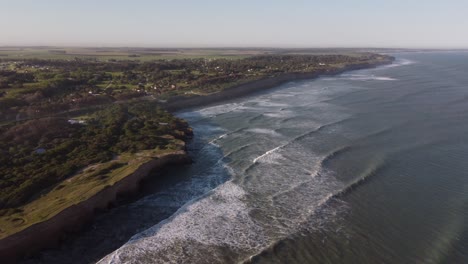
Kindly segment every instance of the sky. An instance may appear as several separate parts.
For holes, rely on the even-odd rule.
[[[126,0],[0,0],[0,46],[13,45],[98,46],[165,47],[286,47],[302,48],[313,47],[378,47],[401,48],[468,48],[468,0],[308,0],[190,0]]]

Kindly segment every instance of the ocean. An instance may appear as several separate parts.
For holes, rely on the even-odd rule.
[[[103,259],[102,263],[314,263],[467,263],[468,257],[468,53],[442,52],[438,53],[411,53],[393,54],[397,59],[394,64],[371,69],[350,72],[337,76],[289,83],[263,93],[214,106],[178,113],[194,127],[196,138],[190,147],[195,161],[194,168],[178,171],[190,175],[173,196],[155,194],[146,198],[145,202],[165,204],[182,200],[183,206],[165,220],[134,236],[124,245]],[[192,193],[194,188],[204,194],[178,199],[185,193]]]
[[[178,113],[194,127],[195,137],[189,148],[195,164],[167,171],[174,182],[127,205],[113,218],[125,217],[128,221],[116,221],[113,230],[131,222],[145,222],[130,240],[104,258],[101,263],[386,263],[468,263],[468,53],[458,52],[390,54],[397,58],[393,64],[371,69],[348,72],[337,76],[288,83],[264,92],[217,105]],[[112,230],[103,241],[113,240]]]

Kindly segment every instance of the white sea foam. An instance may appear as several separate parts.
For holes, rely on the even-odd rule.
[[[288,170],[288,166],[278,165],[279,171],[271,166],[262,169],[260,182],[251,182],[248,191],[234,182],[226,182],[205,196],[186,205],[169,219],[135,236],[122,247],[104,258],[100,263],[138,263],[142,262],[151,263],[181,263],[189,260],[202,263],[204,258],[198,254],[203,246],[214,250],[218,247],[228,248],[235,251],[255,253],[279,238],[301,229],[316,229],[322,226],[324,220],[331,221],[328,217],[335,215],[335,211],[326,212],[319,218],[310,221],[310,215],[315,213],[316,209],[326,203],[333,195],[333,190],[337,188],[336,181],[328,174],[318,174],[316,166],[322,158],[315,156],[310,159],[311,153],[303,149],[294,149],[296,157],[308,157],[310,162],[316,164],[312,168],[304,170],[310,174],[293,173],[288,177],[284,177],[283,169]],[[265,214],[272,218],[265,222],[249,215],[252,209],[246,202],[249,194],[255,191],[264,192],[272,189],[271,205],[264,205],[256,209],[261,215]],[[282,146],[268,151],[270,155]],[[297,163],[292,166],[300,168]],[[209,260],[213,261],[211,253]]]
[[[381,69],[385,69],[397,67],[409,65],[417,63],[417,62],[412,60],[406,59],[398,59],[391,64],[386,65],[376,68],[376,70]]]
[[[260,161],[266,161],[272,163],[270,162],[274,159],[267,159],[267,157],[273,154],[277,151],[283,147],[284,146],[279,146],[275,148],[267,151],[261,155],[257,157],[253,160],[253,163],[256,163]],[[277,154],[272,158],[277,158],[281,156]]]
[[[265,116],[273,118],[279,118],[286,117],[287,115],[283,113],[279,112],[272,112],[268,113],[264,113],[264,117]]]
[[[262,134],[273,136],[276,137],[280,137],[282,136],[281,134],[277,132],[272,129],[258,128],[250,128],[252,129],[248,129],[244,131],[253,133]]]
[[[216,138],[215,138],[209,142],[209,144],[213,144],[218,145],[214,143],[219,140],[224,138],[230,134],[228,133],[224,133],[226,134],[223,134],[219,136]]]
[[[264,117],[265,116],[273,118],[284,118],[291,117],[295,115],[292,111],[288,110],[279,110],[281,111],[274,112],[270,112],[264,113]]]
[[[197,115],[202,117],[205,118],[209,117],[211,118],[220,115],[235,111],[237,109],[243,105],[236,103],[229,103],[231,104],[226,104],[209,107],[205,108],[192,112],[192,114],[188,113],[182,113],[180,116],[183,118],[188,115],[189,116]]]
[[[318,155],[305,148],[299,143],[286,145],[282,148],[283,158],[279,164],[264,164],[264,162],[259,163],[247,172],[250,175],[255,175],[255,177],[250,178],[245,185],[248,191],[270,200],[269,205],[261,205],[266,214],[272,218],[272,220],[264,223],[264,228],[274,233],[286,236],[292,232],[302,229],[310,229],[319,228],[322,224],[323,218],[318,218],[310,222],[310,216],[318,209],[325,204],[342,185],[334,176],[333,173],[322,168],[321,163],[326,156]]]
[[[394,81],[399,80],[391,77],[381,76],[370,75],[358,74],[344,74],[337,77],[327,78],[323,78],[323,80],[329,81],[340,80],[344,80],[363,81]]]
[[[260,106],[264,108],[277,108],[290,106],[287,104],[275,102],[268,100],[260,100],[255,102]]]
[[[167,248],[172,248],[182,241],[191,241],[205,245],[215,246],[220,245],[227,246],[234,249],[247,250],[258,249],[265,246],[267,241],[263,234],[262,228],[253,221],[249,215],[249,211],[243,200],[246,194],[242,188],[232,182],[226,182],[209,195],[202,198],[181,208],[173,217],[135,236],[125,245],[103,259],[99,263],[111,263],[138,262],[137,257],[142,257],[147,253],[153,256],[169,256],[172,252],[167,252]],[[184,251],[188,254],[196,254],[190,244],[186,244]],[[172,260],[177,262],[177,256],[172,256]]]
[[[388,81],[395,81],[399,79],[388,77],[375,77],[375,80]]]
[[[310,215],[330,199],[332,193],[341,186],[331,173],[324,172],[320,166],[322,158],[310,149],[304,147],[299,143],[285,143],[287,138],[293,138],[340,116],[349,114],[327,104],[314,102],[313,117],[309,116],[287,128],[281,133],[276,132],[281,119],[273,119],[297,116],[304,113],[294,110],[304,105],[311,104],[321,93],[318,87],[311,87],[300,91],[299,96],[293,100],[287,96],[260,96],[244,103],[230,104],[202,109],[182,117],[198,119],[195,129],[198,138],[204,138],[209,144],[200,151],[200,156],[220,150],[215,146],[220,145],[223,151],[235,148],[235,155],[230,159],[216,157],[216,165],[211,169],[199,168],[200,175],[194,175],[197,180],[142,202],[151,203],[163,207],[181,208],[168,219],[135,236],[122,247],[103,259],[101,263],[203,263],[207,261],[222,263],[225,259],[216,259],[215,254],[217,250],[225,257],[226,252],[239,252],[239,254],[252,254],[279,239],[310,225],[317,227],[321,226],[320,222],[309,221]],[[230,136],[233,131],[216,129],[210,123],[217,123],[241,132],[242,137]],[[256,116],[262,114],[270,118],[260,118],[251,123],[247,130],[240,127],[246,123],[246,116]],[[226,170],[232,175],[233,181],[222,183],[215,174],[226,174]],[[249,115],[239,115],[237,121],[234,114],[222,115],[238,111]],[[266,147],[269,141],[280,146],[268,150],[272,146]],[[213,191],[205,192],[218,185]],[[223,162],[229,160],[231,166]],[[246,166],[250,166],[248,171],[244,170]],[[260,127],[251,127],[262,123]],[[240,124],[235,129],[236,121]],[[312,141],[314,137],[306,137]],[[176,193],[175,197],[169,194]]]
[[[278,94],[274,94],[269,97],[273,98],[285,98],[297,96],[297,94],[293,93],[276,93]]]

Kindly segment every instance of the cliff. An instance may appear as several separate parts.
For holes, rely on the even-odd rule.
[[[60,241],[60,237],[66,232],[76,231],[80,229],[84,224],[92,219],[96,210],[107,208],[109,204],[115,202],[118,195],[130,193],[137,191],[141,180],[148,176],[151,171],[160,169],[165,166],[172,164],[182,164],[191,162],[191,160],[184,150],[180,150],[165,154],[140,165],[134,172],[112,185],[106,187],[88,199],[73,205],[63,210],[47,220],[30,226],[22,231],[15,233],[0,240],[0,258],[2,263],[15,263],[21,257],[35,252],[41,249],[55,245]]]
[[[31,225],[20,231],[0,239],[0,260],[4,263],[14,263],[21,257],[38,251],[44,248],[58,244],[63,233],[80,230],[81,226],[92,219],[96,210],[107,208],[109,204],[115,202],[118,195],[137,191],[139,184],[143,178],[147,177],[152,170],[156,170],[170,164],[180,164],[190,162],[190,158],[183,149],[165,154],[141,164],[135,171],[111,185],[105,187],[87,199],[67,207],[48,219]],[[304,73],[287,73],[262,79],[231,87],[219,92],[205,96],[198,96],[174,98],[163,106],[167,109],[172,111],[206,105],[244,96],[256,92],[275,87],[284,83],[295,80],[311,79],[327,75],[336,75],[346,71],[363,69],[391,63],[394,59],[387,56],[385,60],[369,63],[354,64],[343,67]]]
[[[217,103],[235,98],[242,97],[257,92],[276,87],[287,82],[297,80],[313,79],[322,76],[326,76],[337,75],[347,71],[357,70],[371,68],[392,63],[395,58],[388,56],[384,60],[368,63],[368,62],[357,64],[348,65],[342,68],[335,68],[323,70],[318,70],[313,72],[295,73],[286,73],[271,77],[266,77],[262,79],[238,85],[233,86],[219,92],[204,96],[200,96],[182,97],[174,98],[163,105],[168,111],[174,111]]]

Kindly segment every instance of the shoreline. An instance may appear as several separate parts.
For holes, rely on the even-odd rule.
[[[379,62],[371,63],[365,63],[349,65],[342,68],[319,70],[314,72],[294,73],[285,73],[274,76],[267,77],[257,80],[233,86],[212,94],[203,96],[183,97],[174,98],[166,103],[162,104],[163,108],[170,112],[174,112],[203,106],[207,106],[225,101],[250,95],[253,93],[259,92],[276,87],[288,82],[298,80],[310,80],[326,76],[335,76],[350,71],[374,68],[380,66],[387,65],[393,63],[396,58],[389,56],[386,59]]]
[[[55,246],[60,243],[62,235],[69,232],[79,231],[83,226],[94,218],[97,210],[105,209],[117,200],[118,196],[125,194],[131,194],[137,192],[141,181],[150,175],[151,171],[160,170],[171,165],[187,164],[192,161],[185,150],[179,150],[167,153],[143,163],[133,172],[114,184],[106,187],[94,194],[88,199],[66,208],[50,218],[44,221],[36,223],[16,233],[0,239],[0,259],[5,263],[15,263],[24,257],[46,248]]]
[[[0,239],[0,258],[7,263],[14,263],[23,257],[47,248],[60,244],[61,237],[66,233],[79,230],[94,218],[96,210],[108,208],[108,205],[114,203],[119,195],[126,193],[134,193],[138,191],[140,181],[148,176],[151,171],[161,169],[172,164],[184,164],[190,162],[190,158],[186,150],[178,150],[141,164],[135,171],[114,184],[106,187],[88,199],[73,205],[65,209],[48,219],[34,224],[16,233]],[[249,95],[253,93],[276,87],[287,82],[298,80],[314,79],[319,77],[337,75],[349,71],[372,68],[394,62],[394,57],[386,57],[386,59],[375,63],[364,63],[351,65],[341,68],[331,69],[305,73],[287,73],[261,79],[233,86],[210,95],[180,98],[174,98],[161,106],[171,112],[219,103],[224,101]]]

